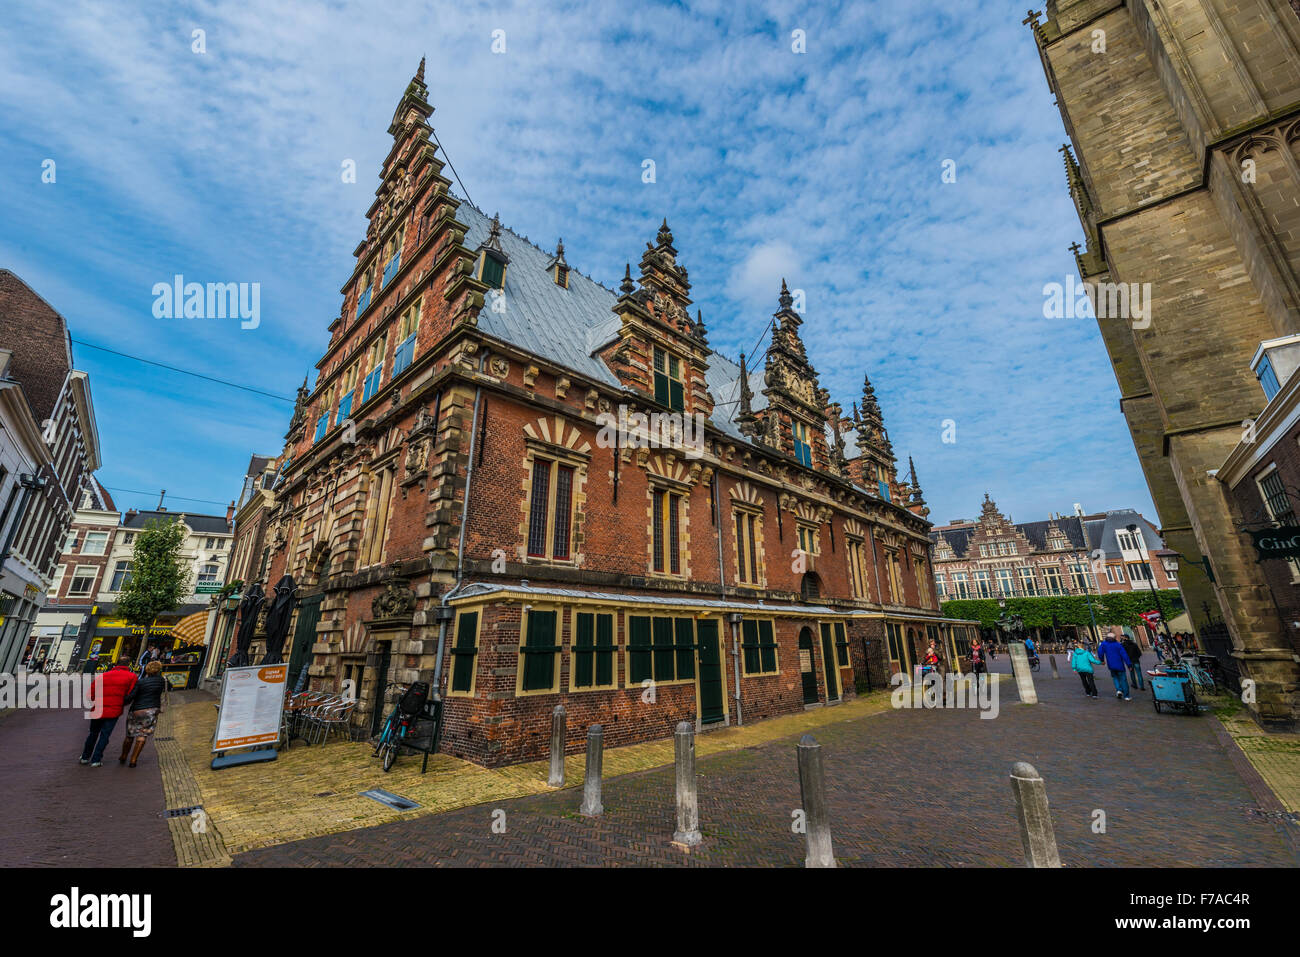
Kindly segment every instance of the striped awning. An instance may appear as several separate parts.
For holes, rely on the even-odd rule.
[[[176,638],[182,644],[188,646],[204,646],[209,610],[204,610],[187,616],[178,621],[172,631],[172,637]]]

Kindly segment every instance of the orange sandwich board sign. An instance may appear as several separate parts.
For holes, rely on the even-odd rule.
[[[214,769],[277,759],[278,755],[273,746],[279,743],[287,672],[286,664],[227,668],[223,676],[222,692],[212,749],[215,755],[210,766]],[[254,749],[228,754],[232,749]]]

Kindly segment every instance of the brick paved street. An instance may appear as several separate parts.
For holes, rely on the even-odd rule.
[[[175,866],[176,858],[163,816],[163,791],[154,743],[147,745],[135,770],[117,763],[123,739],[124,719],[114,728],[100,769],[78,764],[88,725],[81,710],[18,710],[0,719],[0,866]]]
[[[1244,761],[1232,757],[1214,718],[1154,713],[1148,691],[1127,702],[1084,698],[1072,673],[1053,682],[1045,663],[1037,680],[1041,705],[1022,707],[1004,682],[1000,718],[981,721],[975,712],[902,710],[818,728],[817,737],[824,748],[836,857],[843,866],[1020,865],[1021,858],[1007,775],[1012,762],[1027,759],[1046,777],[1061,857],[1066,866],[1297,866],[1300,824],[1284,815]],[[791,833],[790,814],[800,804],[793,737],[699,761],[702,847],[688,856],[668,843],[673,829],[673,772],[669,766],[605,781],[605,817],[592,821],[575,814],[581,793],[573,790],[506,801],[248,852],[235,857],[234,866],[475,865],[800,865],[803,839]],[[1094,808],[1107,812],[1107,833],[1091,833]],[[492,833],[492,811],[506,811],[506,834]]]

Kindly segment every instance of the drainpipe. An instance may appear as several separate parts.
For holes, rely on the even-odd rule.
[[[743,615],[738,612],[727,613],[726,620],[731,626],[732,630],[733,646],[732,650],[735,691],[734,697],[736,706],[737,726],[743,725],[743,713],[741,695],[739,659],[739,631],[740,623],[743,619]]]
[[[723,555],[723,546],[722,513],[720,495],[720,486],[716,468],[713,475],[713,490],[715,521],[717,536],[719,571],[720,595],[725,601],[725,571]]]
[[[438,698],[442,699],[443,660],[446,643],[447,626],[453,615],[448,602],[461,588],[463,577],[463,567],[467,525],[475,458],[478,422],[481,405],[482,392],[481,386],[476,388],[474,410],[470,433],[470,444],[460,527],[458,539],[456,585],[443,595],[436,613],[439,624],[439,635],[434,680],[434,688]]]

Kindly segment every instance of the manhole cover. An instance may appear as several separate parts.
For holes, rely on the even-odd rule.
[[[415,809],[422,806],[415,802],[382,789],[373,789],[361,792],[362,795],[397,810],[405,811]]]

